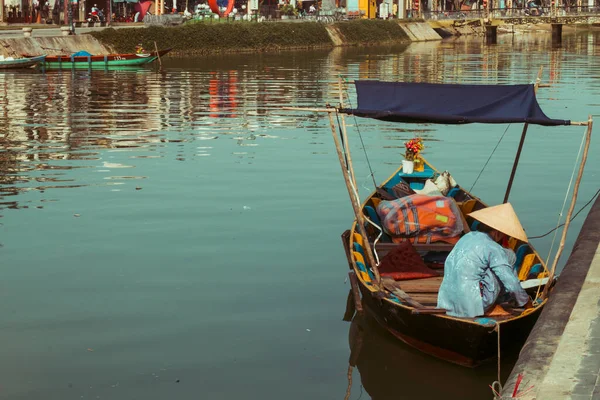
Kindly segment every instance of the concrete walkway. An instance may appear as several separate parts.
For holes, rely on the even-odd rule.
[[[591,209],[578,237],[572,253],[561,275],[550,299],[522,350],[517,363],[504,387],[502,399],[511,399],[519,373],[523,378],[516,398],[546,400],[566,399],[581,400],[600,399],[600,198],[598,198]]]
[[[24,37],[22,30],[23,27],[32,27],[32,37],[50,37],[61,36],[62,34],[59,26],[53,25],[39,25],[34,24],[30,25],[0,26],[0,38],[11,38]],[[145,24],[141,23],[136,24],[116,25],[105,27],[79,27],[75,29],[75,34],[83,34],[102,30],[110,27],[115,29],[138,28],[146,28]]]

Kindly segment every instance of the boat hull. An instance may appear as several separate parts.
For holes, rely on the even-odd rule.
[[[474,367],[496,358],[498,353],[498,337],[495,324],[484,325],[458,319],[444,318],[434,315],[413,314],[410,308],[397,306],[387,301],[379,299],[369,290],[359,283],[364,308],[381,326],[397,338],[422,352],[453,363],[468,367]],[[537,307],[532,313],[522,317],[500,323],[500,338],[501,348],[503,352],[523,345],[527,337],[524,333],[532,329],[543,307]]]
[[[82,56],[58,55],[47,56],[43,64],[44,68],[51,69],[68,69],[73,68],[98,69],[102,69],[110,67],[139,66],[151,63],[155,61],[159,58],[167,54],[171,49],[165,49],[157,52],[152,52],[144,55],[136,54],[112,54],[104,55]]]
[[[0,69],[21,69],[34,67],[38,64],[43,62],[46,56],[44,54],[43,56],[31,57],[21,59],[17,59],[8,61],[0,61]]]

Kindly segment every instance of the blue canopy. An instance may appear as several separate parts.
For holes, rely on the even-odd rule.
[[[570,124],[569,120],[550,119],[543,112],[537,102],[533,85],[476,85],[388,82],[365,80],[355,82],[359,106],[355,109],[342,109],[345,113],[387,121],[400,122],[424,122],[446,124],[487,123],[525,123],[549,126]]]
[[[72,54],[73,57],[88,56],[92,56],[92,54],[84,50],[80,51],[79,51]]]

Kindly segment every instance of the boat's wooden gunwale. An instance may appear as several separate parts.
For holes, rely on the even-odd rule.
[[[349,256],[349,262],[356,275],[361,286],[373,295],[379,291],[372,285],[368,285],[366,281],[361,277],[360,271],[353,257]],[[472,319],[468,319],[455,317],[444,314],[429,314],[433,317],[447,319],[481,326],[481,324],[476,322]],[[416,308],[411,306],[395,302],[391,299],[385,297],[381,299],[395,306],[408,310],[416,310]],[[501,325],[529,316],[530,313],[522,313],[519,315],[496,322]],[[357,232],[356,227],[356,219],[351,226],[348,246],[352,249],[353,234]],[[528,243],[537,259],[542,265],[543,269],[547,271],[545,263],[531,244]],[[379,187],[383,187],[401,171],[401,165],[397,170],[388,177]],[[378,191],[374,190],[361,205],[361,211],[375,195]],[[471,197],[479,201],[486,207],[488,206],[476,196],[473,195],[459,185],[462,190]],[[425,160],[423,160],[433,171],[439,174],[439,171]],[[545,305],[546,299],[541,304],[537,305],[533,310],[537,310]]]

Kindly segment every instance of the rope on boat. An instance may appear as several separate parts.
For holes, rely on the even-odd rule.
[[[510,126],[510,124],[509,123],[504,132],[500,138],[498,142],[491,153],[483,167],[479,173],[473,184],[469,190],[471,193],[476,184],[478,180],[487,166],[493,155],[501,142],[502,141]]]
[[[349,365],[347,374],[348,384],[345,397],[344,400],[349,400],[351,395],[352,381],[352,376],[353,366],[351,365]]]
[[[372,179],[374,187],[377,188],[377,184],[374,177],[374,173],[370,162],[362,136],[360,132],[359,125],[358,121],[355,115],[353,113],[354,125],[356,128],[366,160],[370,173],[370,175]],[[346,88],[346,97],[348,102],[349,108],[352,108],[352,103],[351,105],[350,97],[348,93]],[[338,76],[345,81],[346,82],[348,81],[347,80],[341,76],[341,74]],[[347,84],[346,87],[347,89]]]
[[[376,249],[376,246],[381,237],[382,237],[383,231],[381,227],[373,222],[370,218],[363,214],[363,216],[368,223],[374,227],[379,231],[379,233],[375,239],[373,245],[372,250],[375,257],[376,265],[379,266],[380,262]],[[352,180],[350,180],[350,184],[354,193],[354,194],[358,200],[358,203],[360,203],[360,198],[358,192],[358,190]]]
[[[496,321],[496,326],[493,330],[497,332],[497,381],[494,381],[490,387],[494,393],[494,399],[502,399],[501,392],[502,392],[501,377],[501,356],[500,325],[498,321]]]
[[[600,189],[598,189],[598,190],[587,203],[580,208],[570,220],[571,221],[572,221],[588,206],[589,206],[600,193]],[[565,223],[561,224],[542,235],[536,236],[529,236],[528,239],[537,239],[545,237],[559,228],[565,225]]]
[[[556,239],[558,231],[563,214],[570,192],[575,177],[575,173],[577,169],[577,163],[581,155],[582,151],[584,145],[587,132],[584,132],[580,145],[580,147],[575,160],[570,180],[566,191],[565,196],[561,210],[558,217],[557,224],[556,228],[554,228],[554,233],[553,237],[546,261],[546,266],[548,265],[553,249]],[[542,285],[542,281],[541,279],[536,292],[535,302],[539,298],[540,292]],[[551,285],[551,282],[546,283]],[[575,218],[573,217],[571,220]]]
[[[340,136],[340,139],[342,143],[342,149],[344,149],[345,164],[346,168],[346,172],[350,178],[349,181],[354,195],[358,204],[360,204],[360,196],[358,190],[354,181],[352,178],[352,174],[350,170],[346,149],[346,145],[347,145],[344,141],[344,136],[341,129],[341,125],[339,119],[339,114],[336,108],[335,112],[338,124]],[[371,219],[364,215],[363,216],[368,223],[377,229],[379,233],[374,241],[373,249],[372,249],[375,257],[376,265],[379,266],[380,262],[377,252],[375,248],[383,233],[383,231],[381,227],[370,220]],[[371,176],[373,177],[372,169],[371,171]],[[373,178],[373,182],[375,183],[374,178]],[[363,144],[363,150],[364,148],[364,142]],[[362,143],[362,136],[361,141]],[[368,163],[368,156],[367,161]],[[370,169],[370,163],[369,166]]]

